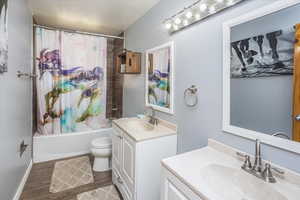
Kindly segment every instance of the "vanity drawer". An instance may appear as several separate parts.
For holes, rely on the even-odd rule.
[[[123,135],[122,144],[122,155],[121,163],[120,168],[121,166],[120,172],[123,180],[128,189],[133,193],[135,186],[135,171],[136,173],[135,166],[136,162],[135,161],[135,153],[136,155],[135,145],[134,141],[129,138],[126,134]]]
[[[194,192],[186,185],[182,182],[173,174],[169,171],[167,169],[163,168],[162,177],[162,181],[161,185],[162,189],[161,196],[161,200],[202,200],[202,198]]]
[[[124,200],[133,200],[132,192],[130,192],[128,188],[126,186],[124,180],[122,180],[122,178],[119,174],[119,172],[115,169],[113,169],[112,174],[112,178],[113,182],[120,192],[121,193]]]

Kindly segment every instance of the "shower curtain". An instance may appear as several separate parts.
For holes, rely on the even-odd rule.
[[[95,130],[105,127],[107,127],[106,110],[106,79],[107,57],[107,42],[106,38],[100,37],[41,28],[35,28],[35,44],[36,66],[36,71],[38,75],[36,83],[38,115],[38,134],[45,135],[62,134]]]

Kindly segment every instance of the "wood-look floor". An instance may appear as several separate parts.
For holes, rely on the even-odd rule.
[[[34,164],[31,171],[21,196],[20,200],[77,200],[77,194],[89,191],[112,184],[112,176],[111,171],[105,172],[93,172],[94,176],[94,183],[89,184],[77,187],[78,188],[71,189],[56,193],[50,193],[49,190],[51,181],[51,177],[53,172],[54,166],[56,161],[51,161],[42,163]],[[92,164],[93,160],[91,156],[89,156]]]

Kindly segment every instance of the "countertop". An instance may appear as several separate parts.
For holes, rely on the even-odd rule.
[[[123,131],[131,138],[135,141],[137,142],[162,137],[173,135],[177,135],[177,128],[175,124],[159,119],[159,121],[158,125],[154,127],[147,122],[147,119],[141,119],[134,117],[130,118],[124,118],[118,119],[113,121],[114,126],[115,125]]]
[[[295,172],[282,168],[285,172],[284,177],[274,174],[277,181],[277,183],[267,183],[248,173],[243,171],[241,168],[243,161],[240,157],[236,155],[237,150],[228,146],[213,140],[209,140],[209,144],[207,147],[165,159],[162,161],[162,165],[199,196],[202,200],[239,200],[244,199],[251,200],[255,200],[255,198],[251,198],[251,194],[245,198],[244,194],[238,194],[241,192],[236,190],[236,188],[232,188],[232,193],[225,192],[226,194],[219,192],[215,192],[219,190],[213,190],[207,183],[208,180],[214,180],[208,177],[214,176],[214,173],[206,173],[207,167],[216,164],[220,164],[238,171],[242,177],[251,176],[253,177],[247,177],[247,180],[252,179],[257,179],[261,190],[265,187],[271,187],[290,200],[299,200],[300,196],[300,175]],[[218,185],[217,187],[221,188],[226,186],[226,180],[219,179],[222,181],[211,182],[214,185]],[[274,200],[278,197],[273,198],[271,193],[264,199],[269,200]],[[278,167],[280,167],[272,164],[271,165]],[[243,184],[243,181],[239,182]],[[248,187],[250,191],[252,189]]]

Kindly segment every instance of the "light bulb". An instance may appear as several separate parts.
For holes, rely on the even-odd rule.
[[[168,21],[165,25],[166,30],[167,29],[170,29],[172,26],[173,25],[169,22]]]
[[[185,16],[189,19],[193,16],[193,13],[190,11],[188,11]]]
[[[179,26],[178,28],[178,25],[173,25],[173,29],[176,30],[178,30]]]
[[[189,24],[188,20],[184,20],[183,22],[184,26],[187,26]]]
[[[201,12],[203,12],[207,10],[207,5],[205,4],[201,4],[200,7],[199,7]]]
[[[227,0],[227,4],[228,6],[232,6],[234,4],[234,0]]]
[[[195,16],[196,20],[198,20],[202,17],[201,16],[198,12]]]
[[[209,13],[212,14],[216,12],[216,10],[215,6],[211,6],[209,9]]]
[[[176,18],[174,22],[177,24],[180,24],[181,23],[181,19],[180,18]]]

